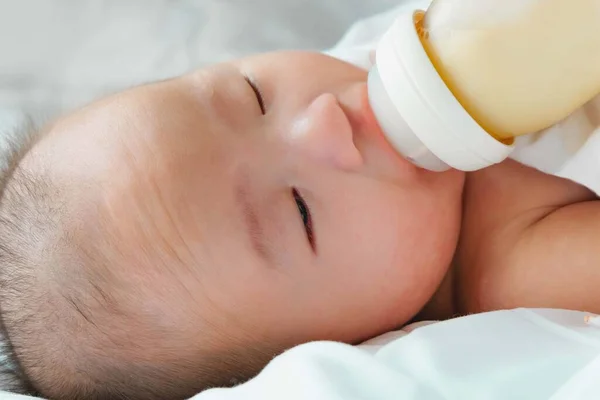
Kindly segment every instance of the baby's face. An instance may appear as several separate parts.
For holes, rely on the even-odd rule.
[[[172,80],[136,88],[97,103],[57,122],[35,151],[63,176],[78,182],[94,181],[102,186],[100,200],[123,233],[123,244],[146,240],[179,262],[176,272],[189,294],[179,305],[187,317],[186,326],[202,320],[229,330],[228,336],[276,338],[293,343],[320,338],[354,342],[406,323],[426,302],[437,288],[451,261],[458,235],[463,177],[459,172],[433,173],[418,169],[394,153],[383,137],[367,104],[366,71],[320,54],[284,53],[259,56],[206,69]],[[157,293],[170,281],[157,275]],[[151,213],[153,221],[141,216]]]

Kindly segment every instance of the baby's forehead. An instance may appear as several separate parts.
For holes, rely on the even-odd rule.
[[[30,165],[37,171],[48,171],[61,186],[61,190],[72,205],[71,209],[74,215],[88,208],[100,208],[125,234],[122,239],[130,239],[142,232],[134,223],[159,225],[160,220],[167,227],[167,215],[176,219],[177,229],[184,232],[184,238],[195,242],[223,224],[223,216],[231,214],[231,183],[228,174],[232,161],[225,132],[226,123],[212,117],[215,106],[207,106],[205,99],[213,99],[216,94],[214,72],[201,71],[182,78],[139,87],[97,102],[59,120],[50,126],[49,132],[35,145]],[[147,218],[146,222],[135,220],[136,216]],[[167,233],[168,229],[162,226],[157,232]],[[227,66],[217,67],[218,71],[231,69]],[[235,98],[235,92],[227,94]]]
[[[101,163],[107,168],[113,165],[118,165],[124,155],[128,154],[138,162],[146,156],[153,158],[160,156],[163,151],[170,151],[186,142],[188,146],[198,144],[206,145],[206,133],[214,129],[210,113],[204,102],[211,97],[209,86],[202,84],[198,88],[189,86],[186,80],[177,79],[138,87],[96,102],[59,119],[50,125],[48,131],[36,146],[38,155],[43,154],[51,165],[58,167],[64,163],[85,165]]]

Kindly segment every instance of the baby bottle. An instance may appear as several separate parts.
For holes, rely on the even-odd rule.
[[[391,144],[405,157],[423,168],[438,171],[454,168],[466,171],[477,170],[500,162],[510,155],[515,137],[547,128],[563,119],[600,93],[600,0],[434,0],[426,12],[418,10],[401,15],[383,37],[377,49],[376,63],[369,75],[369,101],[376,117]]]

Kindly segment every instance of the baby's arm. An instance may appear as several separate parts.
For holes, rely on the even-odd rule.
[[[470,175],[467,180],[463,231],[457,254],[457,268],[455,277],[456,303],[459,312],[476,312],[496,309],[520,307],[544,307],[572,309],[600,313],[600,200],[590,191],[570,181],[547,175],[512,161],[508,161],[499,165]]]

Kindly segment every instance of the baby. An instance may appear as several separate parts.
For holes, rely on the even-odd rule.
[[[314,340],[333,340],[356,343],[398,327],[414,318],[447,318],[454,315],[516,306],[572,308],[598,312],[600,203],[592,192],[572,182],[536,171],[512,161],[467,176],[459,171],[436,173],[421,170],[398,156],[385,140],[367,103],[366,70],[318,53],[274,53],[223,64],[174,79],[131,89],[86,107],[49,125],[14,153],[5,178],[0,209],[0,304],[3,322],[15,356],[15,368],[35,393],[54,399],[183,399],[209,387],[233,384],[253,376],[274,356],[292,345]]]

